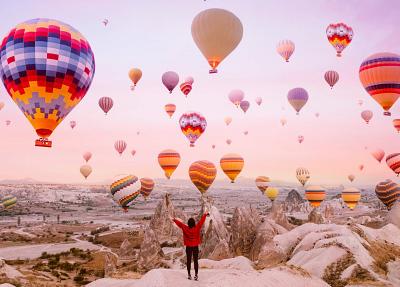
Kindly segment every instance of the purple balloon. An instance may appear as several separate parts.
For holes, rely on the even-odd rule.
[[[244,100],[245,101],[241,101],[240,106],[241,108],[244,112],[245,114],[248,109],[249,109],[250,103],[248,101]]]
[[[169,91],[171,94],[173,90],[176,87],[179,82],[179,77],[177,73],[173,71],[166,71],[162,76],[162,81],[164,85]]]
[[[306,90],[302,88],[294,88],[289,91],[287,97],[289,102],[296,111],[298,115],[302,108],[306,103],[308,100],[308,94]]]

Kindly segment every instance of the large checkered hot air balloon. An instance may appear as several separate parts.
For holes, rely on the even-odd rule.
[[[51,147],[52,143],[48,139],[55,129],[75,106],[82,100],[89,88],[95,72],[95,62],[93,53],[87,40],[76,30],[67,24],[55,20],[38,18],[26,21],[13,28],[4,38],[0,46],[0,75],[6,89],[11,97],[32,125],[39,137],[36,141],[36,146]]]
[[[353,38],[354,33],[352,28],[349,26],[343,23],[338,23],[336,24],[330,24],[326,29],[326,33],[328,40],[332,46],[333,46],[337,53],[337,57],[340,57],[343,50],[349,45]]]

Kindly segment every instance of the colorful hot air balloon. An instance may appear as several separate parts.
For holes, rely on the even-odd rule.
[[[125,150],[127,146],[127,143],[123,140],[118,140],[114,143],[114,147],[117,152],[121,155],[122,155],[122,154]]]
[[[235,180],[243,168],[244,164],[244,160],[240,155],[232,153],[223,156],[220,160],[220,164],[221,168],[226,175],[227,175],[230,180],[231,178],[231,183],[234,183]]]
[[[350,182],[353,182],[355,178],[356,177],[352,174],[348,175],[348,178]]]
[[[17,199],[16,197],[11,195],[6,195],[8,196],[4,196],[0,201],[0,206],[2,206],[5,210],[13,208],[17,203]]]
[[[232,140],[231,139],[227,139],[226,142],[229,146],[232,142]]]
[[[71,129],[75,129],[74,128],[76,125],[76,121],[70,121],[70,125]]]
[[[288,121],[284,118],[281,118],[280,122],[283,127],[287,122]]]
[[[370,95],[384,110],[384,115],[390,116],[391,114],[389,111],[392,106],[398,99],[400,92],[400,56],[393,53],[378,53],[370,56],[363,61],[360,67],[359,72],[360,80],[365,89]]]
[[[245,113],[246,113],[250,106],[250,102],[245,100],[243,100],[242,102],[241,100],[240,107],[243,111]]]
[[[319,207],[321,203],[325,198],[326,194],[325,189],[320,186],[308,186],[305,191],[305,196],[306,198],[313,207]]]
[[[176,109],[176,105],[171,103],[170,104],[166,104],[165,106],[165,110],[167,114],[168,114],[171,119]]]
[[[343,190],[341,195],[342,199],[347,206],[352,210],[355,208],[359,201],[361,197],[361,193],[359,189],[355,188],[347,188]]]
[[[87,165],[82,165],[80,168],[80,172],[85,178],[86,180],[87,178],[90,174],[91,174],[92,170],[91,166],[86,164]]]
[[[106,116],[109,111],[110,111],[113,106],[113,102],[112,98],[108,97],[101,97],[99,100],[98,104],[105,114]]]
[[[327,37],[330,43],[335,49],[337,53],[337,56],[340,57],[343,50],[349,45],[353,38],[353,31],[351,27],[343,23],[339,23],[335,24],[331,24],[327,26],[326,33]]]
[[[372,150],[371,155],[379,162],[381,162],[384,157],[385,153],[382,149],[377,149],[373,151]]]
[[[386,160],[386,162],[390,169],[391,169],[395,172],[398,177],[400,173],[400,153],[395,153],[387,155]]]
[[[93,53],[87,40],[75,29],[67,24],[55,20],[38,18],[26,21],[13,28],[3,40],[0,46],[0,75],[6,89],[11,97],[32,125],[39,137],[35,142],[35,146],[51,147],[51,143],[48,139],[56,128],[69,113],[81,100],[85,95],[89,88],[95,72],[95,62]]]
[[[300,135],[298,137],[298,142],[301,144],[304,140],[304,136]]]
[[[268,187],[269,181],[270,183],[270,178],[266,176],[259,176],[255,179],[255,183],[257,187],[261,192],[261,193],[265,193],[264,192]]]
[[[90,152],[85,152],[83,155],[84,160],[87,162],[91,159],[92,155],[92,153]]]
[[[394,119],[393,121],[393,125],[395,129],[396,129],[399,134],[400,132],[400,119]]]
[[[309,171],[305,168],[304,168],[301,167],[296,169],[296,177],[300,183],[304,186],[305,186],[306,182],[309,180],[310,176],[310,175]]]
[[[289,62],[289,59],[295,50],[295,45],[292,41],[288,40],[283,40],[279,42],[276,49],[278,53],[281,57],[285,59],[286,62]]]
[[[229,100],[235,105],[238,107],[240,106],[240,104],[244,98],[244,92],[242,90],[236,89],[237,90],[232,90],[228,95]]]
[[[370,120],[371,120],[373,116],[373,112],[369,110],[365,110],[361,112],[361,116],[364,121],[368,124]]]
[[[262,98],[260,97],[256,97],[255,100],[256,104],[260,106],[262,103]]]
[[[137,177],[133,175],[128,175],[124,176],[119,176],[110,186],[110,191],[113,198],[115,202],[116,202],[122,207],[125,212],[127,212],[128,208],[132,205],[134,200],[140,195],[140,190],[137,190],[134,184],[138,181]]]
[[[0,102],[0,110],[2,110],[3,109],[5,105],[4,102]]]
[[[6,120],[5,122],[7,127],[8,126],[12,123],[11,122],[10,120]]]
[[[142,76],[142,71],[140,69],[136,68],[132,68],[129,72],[128,75],[131,80],[133,84],[133,89],[134,89],[141,78]]]
[[[273,203],[274,201],[278,196],[279,194],[279,189],[274,187],[267,187],[265,191],[264,190],[264,195],[269,198]]]
[[[179,82],[179,77],[177,73],[173,71],[166,71],[162,76],[162,82],[171,94],[173,90],[176,87]]]
[[[400,187],[394,182],[389,179],[385,180],[385,181],[378,183],[375,189],[375,192],[377,196],[387,207],[390,210],[393,204],[398,200],[400,200]]]
[[[161,151],[158,156],[158,160],[159,164],[164,171],[165,172],[165,176],[169,179],[178,166],[181,158],[179,153],[177,151],[170,149],[169,149]]]
[[[190,83],[188,84],[193,85],[194,81],[193,77],[189,76],[187,77],[186,77],[184,81],[187,83]]]
[[[324,76],[325,80],[329,85],[331,88],[332,89],[334,85],[338,82],[339,78],[339,76],[338,72],[330,70],[331,71],[327,71]]]
[[[224,121],[227,126],[232,122],[232,118],[230,117],[225,117]]]
[[[141,178],[140,181],[141,185],[140,189],[140,193],[146,200],[148,196],[150,196],[151,193],[155,185],[155,183],[153,179],[149,178]]]
[[[210,73],[216,73],[218,65],[236,48],[242,39],[243,31],[243,27],[241,21],[232,13],[226,10],[214,8],[212,9],[208,9],[201,12],[193,19],[191,30],[192,36],[194,41],[208,62],[211,67]]]
[[[200,160],[202,161],[197,161],[191,164],[189,168],[189,176],[192,182],[200,192],[203,196],[206,192],[212,184],[215,179],[217,172],[217,170],[215,166],[212,162],[205,160]]]
[[[358,100],[358,105],[361,106],[362,106],[363,102],[363,100]]]
[[[184,82],[180,85],[180,88],[183,94],[186,96],[189,94],[192,89],[192,85],[194,81],[195,80],[191,77],[187,77]]]
[[[216,145],[212,145],[212,148],[215,149]]]
[[[294,88],[289,91],[287,97],[289,102],[296,111],[298,115],[303,106],[307,103],[309,97],[307,92],[305,89],[301,88]]]
[[[193,147],[198,138],[203,134],[207,126],[207,122],[205,118],[199,113],[195,112],[186,112],[181,116],[179,120],[179,124],[181,128],[182,133],[186,136],[190,143],[190,146]]]
[[[131,154],[133,157],[136,153],[136,150],[133,149],[131,152]]]

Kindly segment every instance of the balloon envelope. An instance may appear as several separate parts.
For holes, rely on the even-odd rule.
[[[375,189],[375,192],[377,196],[387,207],[390,210],[393,204],[398,200],[400,200],[400,186],[394,182],[388,179],[379,183],[378,183]]]
[[[337,56],[340,57],[343,50],[349,45],[353,38],[354,33],[351,27],[343,23],[339,23],[335,24],[329,24],[326,30],[326,33],[328,40],[332,46],[333,46],[337,53]]]
[[[90,152],[85,152],[83,155],[84,160],[87,162],[91,159],[92,155],[92,153]]]
[[[353,182],[355,178],[356,177],[352,174],[348,175],[348,178],[350,182]]]
[[[368,124],[370,120],[371,120],[373,116],[373,112],[369,110],[364,110],[363,112],[362,110],[361,116],[364,121]]]
[[[122,154],[125,150],[127,146],[126,142],[123,140],[118,140],[114,143],[114,147],[117,152],[121,155],[122,155]]]
[[[348,207],[352,210],[355,208],[359,201],[361,197],[361,193],[359,189],[355,188],[347,188],[343,190],[341,195],[342,199]]]
[[[140,69],[136,68],[132,68],[129,72],[128,75],[135,87],[137,83],[138,83],[142,76],[142,71]]]
[[[373,151],[372,150],[371,155],[379,162],[381,162],[385,155],[385,152],[381,149],[377,149]]]
[[[186,136],[190,143],[190,146],[193,147],[198,138],[203,134],[207,126],[207,122],[205,118],[199,113],[195,112],[186,112],[180,117],[179,122],[180,127],[183,134]]]
[[[327,71],[324,76],[326,82],[328,83],[331,88],[337,83],[339,79],[339,75],[338,72],[334,71],[330,70],[332,71]]]
[[[174,171],[175,171],[180,162],[181,156],[180,158],[180,154],[176,151],[171,149],[168,149],[161,151],[158,156],[158,160],[159,164],[164,171],[166,177],[169,179]]]
[[[257,97],[256,96],[255,101],[257,105],[261,105],[262,103],[262,98],[261,97]]]
[[[227,126],[232,122],[232,118],[230,117],[225,117],[224,121]]]
[[[399,134],[400,132],[400,119],[395,119],[391,122],[393,122],[393,125],[395,129],[396,129]]]
[[[16,205],[17,203],[17,197],[10,195],[8,195],[1,198],[0,202],[0,206],[2,206],[5,210],[10,209]]]
[[[244,113],[246,113],[250,106],[250,102],[245,100],[243,100],[242,102],[241,100],[240,106]]]
[[[101,97],[98,103],[100,107],[106,115],[110,111],[113,106],[113,102],[112,98],[108,97]]]
[[[148,196],[150,196],[151,193],[155,185],[155,183],[153,179],[149,178],[141,178],[140,181],[141,185],[140,189],[140,193],[146,200]]]
[[[302,108],[307,102],[309,97],[307,92],[305,89],[301,88],[294,88],[289,91],[287,97],[289,102],[296,111],[298,115]]]
[[[263,193],[268,187],[270,180],[270,178],[266,176],[259,176],[255,179],[255,183],[258,189]]]
[[[386,160],[386,162],[390,169],[392,169],[398,176],[400,173],[400,153],[395,153],[387,155]]]
[[[173,71],[166,71],[162,76],[162,82],[171,94],[173,90],[176,87],[179,82],[179,77],[177,73]]]
[[[82,174],[85,178],[86,180],[87,178],[90,174],[91,174],[92,170],[91,166],[86,164],[87,165],[82,165],[80,168],[81,175]]]
[[[176,110],[176,105],[171,103],[172,104],[166,104],[165,106],[165,110],[167,114],[168,114],[171,119],[173,115]]]
[[[220,164],[221,168],[226,175],[231,179],[231,183],[233,183],[243,168],[244,164],[244,160],[240,155],[232,153],[223,156],[220,160]]]
[[[229,100],[238,107],[244,98],[244,92],[242,90],[236,89],[231,91],[228,96]]]
[[[276,49],[279,55],[287,62],[289,62],[289,59],[295,50],[295,45],[292,41],[288,40],[282,40],[277,44],[277,48]]]
[[[76,125],[76,121],[70,121],[70,127],[73,129]]]
[[[215,166],[212,162],[205,160],[200,160],[202,161],[197,161],[191,164],[189,168],[189,176],[192,182],[200,192],[202,194],[206,193],[206,192],[212,184],[215,179],[217,172],[217,170]]]
[[[119,204],[126,212],[129,206],[131,206],[136,198],[140,195],[140,188],[138,191],[134,184],[139,180],[135,175],[124,175],[122,176],[118,176],[115,180],[110,186],[110,191],[113,198],[115,202]]]
[[[305,196],[311,205],[311,206],[316,207],[320,206],[321,202],[325,199],[326,194],[325,189],[320,186],[308,186],[305,191]]]
[[[278,197],[279,193],[279,189],[274,187],[269,187],[264,191],[264,195],[269,198],[272,202]]]
[[[296,177],[300,183],[304,186],[309,179],[310,178],[310,174],[308,170],[308,169],[301,167],[296,169]]]

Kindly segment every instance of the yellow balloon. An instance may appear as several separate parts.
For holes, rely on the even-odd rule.
[[[231,179],[231,183],[234,183],[234,181],[241,171],[244,165],[244,161],[242,157],[240,155],[231,153],[232,154],[227,154],[222,157],[220,161],[220,165],[224,173]]]
[[[272,202],[277,198],[279,194],[279,190],[276,188],[272,187],[268,187],[264,192],[265,196],[269,198]]]
[[[348,207],[352,210],[355,208],[359,201],[361,197],[361,193],[359,189],[355,188],[348,188],[343,190],[341,195],[342,199]]]
[[[138,83],[142,76],[142,71],[140,69],[136,68],[132,68],[129,72],[129,77],[133,83],[135,87],[137,83]]]
[[[194,41],[208,62],[212,69],[209,73],[216,73],[218,65],[237,47],[241,40],[243,35],[243,27],[239,18],[229,11],[222,9],[213,8],[205,10],[199,13],[193,20],[191,28],[192,36]]]

